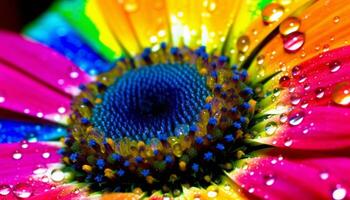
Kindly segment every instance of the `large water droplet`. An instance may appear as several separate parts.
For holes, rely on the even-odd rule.
[[[267,24],[272,23],[277,21],[283,16],[284,12],[284,7],[277,3],[271,3],[264,8],[262,12],[262,18],[264,22],[265,23]]]
[[[303,112],[300,112],[296,113],[290,116],[289,120],[289,124],[293,126],[297,126],[297,125],[301,124],[302,120],[303,122],[304,117],[304,113]]]
[[[18,160],[22,158],[22,153],[21,153],[17,151],[15,152],[14,152],[12,156],[14,158],[12,159]]]
[[[285,51],[289,53],[293,53],[297,51],[302,47],[305,42],[305,37],[304,33],[299,32],[295,32],[283,37],[283,44]]]
[[[51,179],[55,182],[60,182],[64,180],[65,176],[63,172],[59,169],[56,169],[52,171],[51,174]]]
[[[336,189],[335,189],[332,194],[333,199],[336,200],[341,200],[345,199],[347,192],[345,188],[340,187]]]
[[[25,199],[23,198],[28,198],[32,195],[33,191],[33,189],[29,184],[25,183],[20,183],[16,185],[15,185],[13,189],[13,193],[19,198]]]
[[[265,127],[265,131],[267,135],[273,135],[277,129],[277,123],[272,121],[273,122],[268,122]]]
[[[339,105],[346,106],[350,104],[350,82],[340,82],[342,83],[338,83],[334,88],[332,92],[332,101],[337,104]]]
[[[8,195],[11,191],[11,189],[9,185],[0,185],[0,196],[4,196]]]
[[[290,34],[299,30],[301,24],[299,19],[295,17],[289,17],[286,19],[280,24],[279,29],[279,30],[281,34],[286,36],[286,35]]]
[[[239,51],[244,53],[244,52],[248,51],[250,43],[250,40],[248,36],[244,35],[242,36],[240,36],[237,41],[237,48]]]
[[[208,197],[213,198],[217,197],[218,195],[218,191],[217,187],[213,186],[211,186],[206,190],[208,190],[208,194],[207,192]]]

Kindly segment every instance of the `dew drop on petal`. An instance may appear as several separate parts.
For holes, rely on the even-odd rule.
[[[284,7],[277,3],[272,3],[268,5],[262,10],[262,18],[264,22],[264,23],[269,24],[277,21],[283,16],[284,12]]]
[[[303,112],[299,112],[295,114],[291,116],[290,116],[289,120],[289,124],[293,126],[297,126],[297,125],[301,124],[302,120],[303,122],[304,117],[304,113]]]
[[[22,150],[23,149],[27,149],[29,146],[28,141],[24,140],[20,142]]]
[[[18,160],[22,158],[22,153],[21,153],[17,151],[15,152],[14,152],[12,156],[14,158],[12,159]]]
[[[295,32],[283,37],[283,46],[286,52],[291,53],[293,53],[297,51],[302,47],[305,42],[305,37],[304,33],[299,32]]]
[[[341,200],[345,199],[347,193],[346,189],[345,189],[341,187],[340,187],[336,189],[335,189],[332,194],[333,199],[336,200]]]
[[[44,152],[42,155],[42,157],[46,159],[50,157],[50,153],[48,152]]]
[[[277,129],[277,123],[272,121],[273,122],[268,122],[265,127],[265,131],[267,135],[273,135]]]
[[[333,21],[335,24],[339,23],[340,19],[340,17],[339,16],[335,16],[333,19]]]
[[[51,179],[55,182],[60,182],[64,180],[65,176],[65,175],[60,169],[56,169],[52,171],[51,174]]]
[[[301,66],[296,66],[292,68],[292,74],[294,77],[300,75],[301,70],[300,67]]]
[[[325,93],[324,88],[318,88],[315,90],[316,98],[320,99],[323,98]]]
[[[332,101],[337,104],[339,105],[346,106],[350,104],[350,82],[340,82],[342,83],[338,83],[334,88],[332,92]]]
[[[33,189],[29,184],[25,183],[20,183],[16,185],[15,185],[13,189],[13,192],[16,197],[24,199],[24,198],[28,198],[32,195],[33,191]]]
[[[125,11],[130,13],[135,12],[138,10],[139,6],[137,2],[135,1],[137,0],[128,0],[124,3],[124,7]]]
[[[243,35],[239,37],[237,41],[237,48],[239,51],[244,53],[244,52],[248,51],[250,43],[250,40],[248,36],[244,35]]]
[[[329,65],[330,71],[333,72],[333,73],[338,71],[341,67],[341,62],[336,60],[334,61],[332,61]]]
[[[327,172],[323,172],[320,174],[320,178],[323,180],[327,180],[329,178],[329,174]]]
[[[290,34],[299,30],[300,26],[301,23],[299,19],[295,17],[289,17],[283,21],[280,25],[279,27],[279,31],[281,34],[286,36],[286,35]]]
[[[256,189],[252,187],[248,189],[249,194],[250,193],[253,193],[255,190]]]
[[[287,76],[282,76],[279,80],[279,84],[283,87],[288,87],[290,83],[290,78]]]
[[[0,185],[0,197],[3,196],[4,196],[8,195],[11,191],[11,189],[9,185]]]
[[[293,142],[290,138],[286,138],[284,142],[284,146],[289,147],[291,146]]]
[[[268,186],[272,186],[275,182],[275,178],[273,176],[269,175],[270,176],[265,177],[265,181],[266,179],[265,184]]]

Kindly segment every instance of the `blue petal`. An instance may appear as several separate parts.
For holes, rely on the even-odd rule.
[[[92,75],[100,74],[109,70],[114,66],[114,63],[109,62],[105,59],[96,53],[78,33],[59,15],[52,12],[48,12],[43,16],[35,23],[25,31],[25,34],[37,41],[41,42],[61,53],[85,71]]]
[[[5,120],[0,119],[0,143],[7,143],[18,142],[23,140],[27,140],[31,141],[33,140],[44,141],[48,141],[55,140],[66,135],[68,131],[64,127],[56,125],[49,125],[37,124],[25,122]]]

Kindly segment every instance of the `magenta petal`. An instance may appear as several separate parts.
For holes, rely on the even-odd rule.
[[[289,119],[292,122],[287,122],[272,136],[258,139],[259,142],[274,145],[282,148],[312,150],[332,150],[348,148],[350,147],[350,109],[342,107],[330,106],[318,107],[314,106],[303,110],[294,112],[290,114]]]
[[[248,166],[246,170],[239,170],[235,171],[231,174],[231,178],[241,186],[245,190],[247,195],[253,198],[278,200],[283,199],[287,200],[292,199],[345,199],[350,198],[350,174],[349,170],[350,164],[350,158],[346,157],[337,157],[307,158],[285,158],[281,156],[270,156],[266,157],[248,159],[246,162]]]
[[[0,108],[51,120],[57,122],[64,122],[70,108],[71,94],[79,92],[78,85],[89,81],[92,79],[75,66],[69,61],[52,50],[39,44],[26,40],[20,36],[8,33],[0,32],[0,41],[1,39],[0,52]]]
[[[36,174],[33,172],[39,168],[47,168],[49,163],[50,164],[60,163],[60,156],[57,152],[59,147],[55,146],[51,144],[39,143],[14,143],[10,144],[0,144],[0,164],[1,168],[0,173],[0,184],[13,185],[20,183],[20,182],[27,181],[29,177],[30,177]]]
[[[57,53],[53,50],[38,43],[26,39],[19,35],[4,32],[0,32],[0,39],[1,43],[0,48],[0,62],[11,68],[15,68],[19,72],[50,86],[54,89],[68,93],[74,94],[76,89],[75,88],[81,84],[91,81],[91,77],[63,56]]]

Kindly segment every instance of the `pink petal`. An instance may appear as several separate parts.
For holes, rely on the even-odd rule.
[[[60,163],[60,156],[57,152],[60,148],[51,144],[39,143],[22,143],[0,144],[0,159],[1,157],[0,164],[2,168],[0,172],[0,184],[15,184],[22,181],[26,181],[30,177],[32,176],[34,171],[39,168],[47,168],[48,164]]]
[[[298,98],[300,99],[300,103],[292,106],[300,107],[306,103],[308,106],[317,105],[325,105],[332,104],[332,94],[335,88],[336,84],[346,81],[350,81],[350,45],[345,47],[340,48],[327,52],[323,53],[293,68],[292,73],[291,85],[290,88],[294,88],[294,92],[290,94],[291,98],[297,99]]]
[[[342,107],[332,106],[310,106],[312,107],[302,110],[296,110],[289,114],[289,121],[285,122],[276,132],[273,136],[257,139],[259,142],[269,144],[283,148],[311,150],[333,150],[346,148],[350,148],[350,109]]]
[[[70,108],[71,94],[79,92],[78,85],[92,80],[89,76],[76,67],[69,61],[52,50],[39,44],[26,40],[20,36],[8,33],[0,32],[0,40],[2,41],[0,47],[0,73],[1,71],[0,82],[0,108],[27,114],[33,116],[51,120],[57,122],[64,122]]]
[[[276,155],[271,155],[266,157],[254,158],[246,160],[247,167],[246,170],[240,169],[231,173],[231,178],[242,187],[251,198],[279,200],[280,199],[338,199],[345,199],[350,198],[350,174],[349,170],[350,164],[350,157],[319,157],[315,158],[297,157],[284,157]]]
[[[56,89],[67,93],[74,94],[74,88],[81,84],[91,81],[91,77],[63,56],[57,53],[53,50],[33,41],[28,40],[19,35],[5,32],[0,32],[0,38],[1,42],[0,51],[0,62],[9,63],[9,67],[14,67],[18,71],[34,79],[36,79]]]
[[[32,199],[54,199],[58,197],[61,199],[76,199],[84,193],[72,186],[66,185],[61,185],[63,180],[57,177],[57,169],[52,166],[60,162],[60,156],[57,152],[59,147],[52,144],[21,142],[23,143],[11,144],[0,144],[0,158],[1,156],[0,165],[2,169],[0,172],[0,199],[15,199],[29,197]]]

